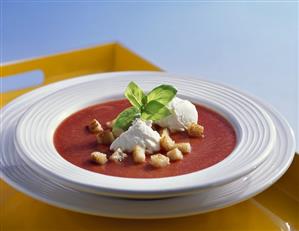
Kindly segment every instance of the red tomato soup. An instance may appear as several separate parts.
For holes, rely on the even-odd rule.
[[[102,125],[105,130],[106,122],[113,120],[121,111],[130,106],[128,100],[117,100],[96,105],[86,108],[71,115],[62,122],[57,129],[54,135],[54,144],[59,154],[65,159],[75,165],[88,170],[99,173],[114,176],[134,178],[156,178],[173,176],[185,174],[201,170],[216,164],[226,158],[233,150],[236,144],[236,135],[232,126],[227,120],[217,113],[200,105],[195,105],[199,114],[199,123],[205,127],[204,138],[190,138],[185,132],[172,134],[171,137],[177,142],[190,142],[192,148],[192,152],[184,155],[184,159],[180,161],[172,162],[168,167],[157,169],[148,164],[149,156],[147,156],[147,162],[143,164],[134,164],[131,155],[119,164],[110,161],[102,166],[92,162],[90,156],[91,152],[96,151],[100,151],[108,154],[112,153],[107,145],[97,144],[95,135],[90,133],[86,127],[93,118],[97,119]]]

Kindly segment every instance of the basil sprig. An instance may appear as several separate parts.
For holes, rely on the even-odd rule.
[[[167,109],[167,104],[176,96],[177,90],[173,86],[169,85],[161,85],[155,88],[146,95],[142,89],[134,82],[130,82],[125,91],[125,96],[129,101],[131,103],[132,107],[126,109],[119,114],[113,127],[113,130],[118,129],[126,130],[130,127],[132,123],[136,118],[140,118],[144,120],[148,120],[157,121],[172,114],[168,108]]]

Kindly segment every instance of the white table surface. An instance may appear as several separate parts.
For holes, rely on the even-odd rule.
[[[299,94],[298,89],[298,1],[211,1],[203,1],[183,3],[178,1],[145,3],[121,2],[79,1],[1,1],[2,14],[1,23],[1,63],[29,58],[112,41],[119,41],[128,47],[167,71],[192,75],[228,84],[250,93],[275,106],[287,119],[297,135],[297,144],[299,144],[298,105]],[[13,80],[7,80],[2,83],[2,91],[20,87],[32,82],[17,83]]]

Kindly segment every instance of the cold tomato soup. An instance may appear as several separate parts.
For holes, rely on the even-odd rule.
[[[59,154],[66,160],[77,166],[87,170],[107,175],[122,177],[137,178],[157,178],[175,176],[190,173],[204,169],[216,164],[226,158],[233,150],[236,144],[236,134],[231,124],[223,117],[217,113],[201,105],[195,104],[199,117],[198,123],[205,127],[204,138],[191,138],[184,132],[171,134],[171,137],[177,142],[189,142],[192,148],[192,152],[184,155],[184,160],[173,162],[168,167],[156,169],[149,164],[149,156],[147,156],[147,161],[143,164],[135,164],[130,153],[124,161],[117,163],[109,161],[104,165],[101,166],[91,161],[90,154],[95,151],[100,151],[108,154],[112,154],[107,145],[99,144],[96,141],[95,135],[90,133],[86,127],[93,118],[97,119],[106,130],[105,123],[112,120],[122,111],[131,105],[127,100],[116,100],[88,107],[73,114],[66,118],[58,127],[54,135],[54,144]]]

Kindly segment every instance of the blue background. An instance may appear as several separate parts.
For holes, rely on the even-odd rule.
[[[113,41],[119,41],[128,47],[167,71],[190,74],[226,83],[253,94],[274,105],[290,122],[295,130],[298,130],[298,1],[233,1],[167,2],[120,2],[78,1],[2,1],[1,39],[2,45],[1,58],[3,62],[51,54],[67,50]],[[3,82],[3,91],[20,86],[13,80]],[[27,81],[25,85],[32,84]]]

